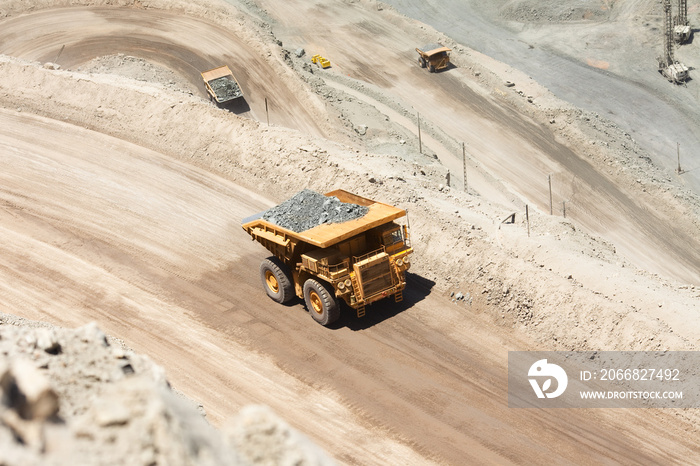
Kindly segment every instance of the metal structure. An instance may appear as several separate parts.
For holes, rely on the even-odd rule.
[[[689,41],[692,33],[691,27],[690,27],[687,14],[687,0],[678,0],[678,14],[674,18],[674,26],[673,30],[675,43],[682,44]]]
[[[674,59],[674,51],[673,47],[674,33],[674,28],[672,20],[671,5],[671,0],[663,0],[664,16],[664,55],[657,58],[659,72],[670,82],[677,84],[683,83],[687,80],[689,69],[684,65]]]

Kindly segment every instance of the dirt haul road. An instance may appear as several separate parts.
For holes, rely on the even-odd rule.
[[[700,143],[697,106],[698,86],[692,80],[684,87],[670,85],[656,70],[656,57],[662,54],[662,3],[639,0],[620,2],[597,1],[583,2],[540,1],[534,9],[525,2],[519,2],[521,17],[512,11],[506,21],[498,16],[508,10],[506,2],[482,2],[458,0],[442,1],[437,5],[417,0],[388,0],[400,12],[432,26],[463,44],[510,65],[532,77],[559,97],[581,108],[600,113],[620,124],[636,140],[649,149],[655,161],[672,173],[677,167],[675,144],[681,144],[685,164],[690,170],[683,175],[683,182],[700,193],[700,173],[695,169],[700,163],[694,150]],[[681,47],[675,46],[677,59],[694,69],[697,58],[697,45],[687,44]],[[698,5],[691,5],[688,13],[692,25],[697,19]],[[560,20],[547,20],[547,14],[560,16]]]
[[[518,342],[517,336],[477,320],[466,320],[459,307],[430,294],[430,286],[414,276],[404,305],[388,307],[360,321],[346,317],[341,328],[330,330],[315,324],[298,302],[288,307],[274,304],[264,296],[256,271],[265,252],[240,229],[240,218],[271,206],[268,201],[223,179],[135,145],[60,122],[5,110],[0,112],[1,173],[0,308],[4,313],[22,309],[25,317],[73,327],[94,319],[104,329],[164,365],[174,386],[201,401],[216,425],[246,403],[267,403],[342,462],[358,464],[421,464],[431,462],[535,463],[545,458],[561,463],[585,457],[597,462],[609,457],[623,462],[664,460],[679,461],[692,455],[692,447],[665,417],[651,427],[639,411],[547,412],[506,408],[506,351]]]
[[[403,306],[390,306],[362,321],[347,317],[340,328],[331,330],[316,326],[298,303],[285,308],[268,301],[262,290],[256,272],[265,252],[240,229],[240,219],[273,203],[224,179],[154,151],[72,125],[6,109],[0,112],[1,163],[0,305],[3,311],[68,326],[79,326],[90,320],[165,366],[174,386],[202,402],[216,425],[251,401],[268,404],[342,462],[359,464],[490,463],[578,462],[584,457],[594,462],[680,462],[697,456],[697,447],[671,415],[656,412],[651,426],[649,410],[551,412],[508,410],[506,400],[506,350],[532,347],[517,333],[481,322],[478,307],[471,314],[430,293],[430,284],[414,276]],[[100,24],[125,28],[114,37],[146,34],[151,42],[173,23],[175,15],[154,11],[70,9],[53,11],[62,21],[82,17],[100,21],[114,12],[115,18]],[[91,29],[75,41],[39,39],[40,23],[50,27],[51,16],[32,22],[41,12],[6,19],[2,32],[22,21],[32,25],[33,43],[44,51],[35,55],[28,41],[21,48],[22,27],[3,42],[21,56],[54,60],[64,42],[76,45],[97,33]],[[315,117],[294,110],[284,123],[311,131],[322,124]],[[111,54],[136,50],[102,38],[93,53]],[[178,61],[167,55],[148,58],[176,69]],[[281,89],[278,97],[294,107],[293,92]],[[54,26],[52,37],[67,37],[65,28]],[[187,39],[167,39],[179,44],[197,39],[177,28]],[[193,20],[201,28],[204,22],[177,15],[179,25]],[[224,117],[218,124],[231,125]]]
[[[357,80],[371,83],[402,101],[456,141],[465,141],[474,164],[502,181],[515,209],[520,210],[530,202],[548,211],[548,175],[553,176],[555,211],[561,213],[564,201],[568,206],[567,215],[590,230],[611,240],[622,254],[641,267],[687,283],[700,283],[700,238],[696,235],[697,227],[667,204],[657,204],[653,195],[643,194],[639,186],[626,187],[619,180],[595,167],[588,159],[584,150],[569,148],[549,127],[514,112],[500,100],[498,92],[490,95],[475,87],[471,69],[459,68],[432,75],[415,65],[415,37],[405,35],[404,21],[388,16],[365,3],[330,2],[322,8],[292,0],[281,5],[261,1],[276,22],[275,30],[286,42],[334,57],[331,74],[348,75]],[[239,78],[254,117],[265,122],[265,97],[274,96],[272,122],[314,134],[327,134],[323,119],[276,75],[276,71],[243,40],[215,24],[200,19],[154,10],[86,8],[66,8],[42,11],[6,19],[0,32],[0,53],[41,62],[56,61],[64,67],[74,68],[98,56],[119,53],[132,54],[166,66],[197,84],[204,96],[199,71],[228,62]],[[461,174],[461,161],[453,149],[438,148],[444,164],[454,173]],[[486,196],[495,189],[482,185],[475,188]]]
[[[248,43],[220,26],[198,18],[169,13],[161,10],[85,8],[63,8],[40,11],[4,21],[0,37],[0,53],[43,63],[56,62],[63,68],[75,69],[97,57],[118,53],[136,56],[172,70],[189,81],[203,96],[207,96],[200,72],[226,64],[230,67],[243,89],[245,102],[235,102],[231,109],[242,115],[249,113],[257,120],[266,121],[265,102],[266,97],[272,110],[269,122],[297,129],[315,135],[324,135],[307,103],[299,101],[293,89],[289,89],[260,53],[252,49]]]
[[[469,157],[476,166],[505,183],[514,209],[524,210],[522,203],[532,203],[549,212],[548,175],[552,176],[554,188],[554,212],[561,215],[564,201],[568,207],[566,214],[593,232],[611,240],[621,252],[639,266],[688,283],[700,283],[700,244],[696,226],[664,207],[652,207],[653,197],[640,193],[636,186],[626,187],[624,183],[591,162],[585,147],[565,144],[552,128],[552,124],[539,122],[513,110],[502,97],[511,91],[500,82],[487,92],[476,86],[473,67],[457,67],[434,75],[417,66],[416,45],[437,41],[438,34],[408,35],[405,30],[416,25],[376,9],[373,2],[330,2],[322,6],[294,0],[280,3],[269,0],[260,0],[274,22],[273,31],[291,48],[299,46],[331,58],[333,68],[318,74],[331,83],[339,76],[347,76],[359,82],[368,82],[402,102],[406,111],[415,112],[448,135],[454,143],[466,141]],[[452,144],[447,148],[433,147],[455,178],[462,178],[461,152]],[[517,74],[518,85],[524,84],[531,79]],[[477,185],[472,188],[488,196],[488,191]],[[540,98],[542,90],[536,88],[535,101]]]

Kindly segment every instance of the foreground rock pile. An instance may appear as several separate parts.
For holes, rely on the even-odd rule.
[[[118,341],[108,339],[96,325],[90,324],[76,330],[61,329],[0,313],[0,465],[77,464],[84,465],[120,464],[147,465],[174,465],[333,464],[321,450],[281,420],[266,407],[248,406],[220,432],[208,424],[192,403],[171,390],[162,370],[148,359],[124,348]]]
[[[293,197],[266,211],[263,215],[263,219],[287,229],[297,232],[302,232],[326,223],[340,223],[355,219],[360,218],[368,212],[369,208],[365,206],[342,202],[335,196],[328,197],[308,189],[296,193]]]

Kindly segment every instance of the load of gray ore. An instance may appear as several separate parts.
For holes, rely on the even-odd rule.
[[[341,223],[363,217],[369,211],[368,207],[355,204],[342,202],[335,196],[328,197],[314,191],[306,189],[297,193],[291,198],[264,212],[262,218],[271,223],[295,232],[302,232],[323,224],[334,223]]]
[[[215,93],[219,101],[225,101],[230,100],[237,97],[241,95],[241,90],[237,83],[226,76],[219,78],[215,79],[209,82],[209,84]]]

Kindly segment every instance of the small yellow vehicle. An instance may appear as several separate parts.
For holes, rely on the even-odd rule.
[[[311,61],[316,64],[320,66],[324,69],[329,68],[331,65],[330,61],[327,59],[318,54],[312,56]]]
[[[440,44],[430,44],[423,47],[423,49],[415,48],[419,55],[418,60],[418,64],[423,68],[428,68],[430,72],[433,72],[447,68],[450,62],[450,55],[451,49],[445,47]]]
[[[323,223],[305,231],[297,232],[282,227],[263,218],[267,210],[242,220],[242,228],[253,238],[274,254],[262,262],[260,269],[261,282],[268,296],[276,302],[285,303],[296,297],[304,299],[310,314],[321,325],[328,326],[340,317],[340,299],[356,310],[358,318],[365,316],[365,306],[381,299],[393,296],[396,302],[402,301],[406,281],[405,273],[409,268],[413,250],[410,246],[407,226],[398,224],[393,221],[406,215],[406,211],[390,205],[375,201],[341,190],[325,193],[326,198],[335,198],[341,202],[367,207],[367,212],[361,217],[340,223]]]

